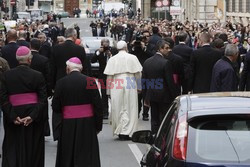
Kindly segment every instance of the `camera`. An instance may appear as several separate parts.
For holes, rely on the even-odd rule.
[[[137,42],[141,42],[141,41],[146,39],[147,38],[140,34],[137,34],[135,38],[135,39]]]
[[[108,46],[109,47],[103,47],[104,52],[109,51],[112,49]]]

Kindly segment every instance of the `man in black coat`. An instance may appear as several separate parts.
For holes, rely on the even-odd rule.
[[[160,124],[173,100],[174,100],[177,95],[176,87],[174,83],[173,76],[173,71],[172,66],[170,61],[164,58],[164,55],[167,55],[169,51],[169,43],[163,40],[162,40],[157,43],[157,48],[158,52],[152,57],[146,60],[143,66],[142,79],[142,86],[143,94],[145,97],[145,105],[151,106],[151,129],[154,134],[158,131]]]
[[[41,45],[41,46],[39,50],[39,54],[44,56],[48,58],[49,59],[51,55],[51,44],[48,40],[48,38],[47,38],[45,33],[39,33],[38,36],[39,41],[40,39]]]
[[[77,38],[77,33],[75,29],[74,28],[70,28],[65,31],[65,34],[66,40],[63,44],[55,45],[53,50],[52,51],[50,68],[51,66],[51,78],[52,88],[53,90],[55,86],[57,81],[67,75],[66,74],[65,68],[66,70],[66,61],[72,57],[74,56],[79,58],[84,65],[83,69],[84,68],[83,72],[84,74],[87,70],[86,71],[87,65],[86,67],[87,62],[85,62],[86,58],[85,49],[81,46],[77,45],[74,43]],[[60,123],[60,116],[56,115],[57,114],[53,112],[53,121],[52,119],[53,132],[54,140],[57,140],[59,136],[59,132],[57,128]]]
[[[33,56],[32,61],[30,67],[33,69],[42,73],[44,77],[46,84],[47,95],[48,97],[52,96],[52,91],[50,79],[49,61],[46,57],[39,54],[40,42],[37,38],[33,38],[30,43],[31,47],[31,52]],[[50,136],[50,130],[49,123],[48,118],[49,120],[48,111],[48,100],[43,112],[44,114],[44,135],[46,136]]]
[[[150,51],[149,52],[147,45],[148,47],[148,42],[150,35],[151,34],[147,31],[144,31],[142,34],[142,39],[137,39],[137,38],[133,41],[132,42],[132,47],[131,54],[136,55],[136,56],[143,67],[144,62],[149,58],[153,56]],[[140,115],[140,112],[143,105],[143,118],[141,118],[145,121],[147,121],[149,120],[148,116],[149,118],[148,110],[149,112],[149,107],[145,106],[144,104],[144,100],[145,100],[141,92],[139,92],[138,95],[138,115]]]
[[[153,27],[152,30],[153,33],[149,40],[149,44],[150,48],[148,49],[152,50],[152,53],[155,54],[157,50],[156,50],[155,46],[156,47],[158,41],[161,40],[162,40],[162,39],[159,33],[159,28],[157,27]]]
[[[3,81],[0,92],[0,99],[1,105],[4,115],[4,128],[5,132],[3,144],[3,152],[2,167],[28,167],[33,166],[40,167],[44,167],[44,152],[43,119],[43,109],[47,99],[45,82],[43,76],[40,72],[34,70],[29,67],[32,57],[30,49],[22,45],[17,51],[17,59],[20,64],[17,67],[5,72],[3,75]]]
[[[74,24],[74,27],[77,33],[77,38],[80,39],[80,29],[78,25],[76,24]]]
[[[169,53],[164,57],[167,59],[171,62],[173,69],[173,74],[174,82],[176,86],[177,92],[178,95],[185,94],[189,93],[188,92],[187,86],[184,81],[185,77],[184,70],[184,66],[183,59],[178,55],[172,52],[172,50],[174,46],[174,42],[172,38],[170,37],[165,38],[163,39],[169,43]]]
[[[187,33],[183,31],[184,32],[180,32],[179,36],[178,34],[179,44],[174,47],[172,52],[180,56],[183,60],[184,65],[184,69],[185,77],[183,83],[184,84],[183,86],[187,88],[188,88],[189,79],[190,73],[190,59],[193,51],[194,50],[187,45],[186,46],[186,42],[188,34]],[[187,92],[187,90],[183,90],[183,94],[186,94]]]
[[[73,57],[68,60],[66,69],[68,75],[64,77],[58,81],[55,89],[55,93],[52,102],[52,106],[53,112],[60,116],[59,133],[59,137],[57,150],[56,167],[100,167],[100,159],[98,141],[97,135],[102,129],[102,108],[100,95],[96,84],[94,79],[81,74],[82,66],[81,61],[77,57]],[[91,86],[97,88],[95,89],[90,89]]]
[[[18,61],[16,59],[16,52],[19,47],[20,46],[16,43],[17,39],[17,34],[16,30],[12,29],[8,31],[7,36],[7,40],[8,44],[2,47],[1,51],[2,55],[2,57],[6,60],[7,60],[8,63],[11,69],[17,66],[18,65]]]
[[[92,36],[97,36],[97,30],[96,32],[97,26],[97,24],[92,21],[91,20],[90,26],[92,30]]]
[[[54,88],[56,81],[65,76],[66,75],[66,71],[65,70],[66,66],[65,62],[70,58],[74,56],[79,58],[83,64],[86,64],[85,60],[86,58],[85,49],[81,46],[77,45],[74,43],[77,38],[77,33],[75,29],[74,28],[70,28],[65,31],[65,33],[66,41],[62,44],[57,45],[53,47],[51,58],[51,63],[52,83],[52,88]],[[87,71],[83,69],[83,73],[85,73]],[[84,65],[84,69],[86,68],[86,65]]]
[[[237,70],[234,65],[233,63],[237,61],[237,59],[239,51],[236,44],[228,44],[225,50],[225,56],[218,60],[216,64],[214,65],[213,70],[211,84],[210,91],[213,92],[222,92],[237,91],[238,89],[238,79]]]
[[[107,62],[110,57],[115,55],[119,52],[114,48],[110,47],[110,41],[107,39],[102,39],[101,42],[101,46],[95,53],[91,60],[92,64],[93,63],[99,62],[99,72],[98,76],[99,82],[101,85],[102,100],[103,110],[103,117],[104,119],[108,119],[109,114],[108,111],[108,97],[106,91],[107,91],[106,86],[106,82],[107,76],[104,74],[103,73],[106,67]]]
[[[191,57],[190,64],[191,68],[189,90],[194,92],[192,93],[203,93],[210,92],[210,86],[212,74],[213,67],[216,62],[222,57],[222,53],[220,51],[216,50],[210,46],[211,36],[207,33],[202,33],[200,37],[200,44],[202,47],[197,50],[194,51]]]
[[[243,90],[250,91],[250,51],[246,54],[245,58],[243,70],[241,74],[240,82],[239,87],[240,91],[245,91]]]
[[[27,37],[27,32],[26,32],[22,30],[23,31],[19,31],[18,37],[20,38],[17,40],[17,44],[20,46],[25,46],[29,48],[30,48],[30,43],[26,41]]]

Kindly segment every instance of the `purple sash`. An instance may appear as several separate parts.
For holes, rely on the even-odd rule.
[[[17,94],[11,95],[9,96],[9,100],[13,107],[14,106],[18,106],[30,104],[34,104],[38,103],[38,98],[36,93],[25,93],[23,94]]]
[[[80,105],[64,106],[63,109],[63,118],[66,119],[84,118],[85,118],[94,116],[93,107],[91,104],[83,104],[85,105]]]

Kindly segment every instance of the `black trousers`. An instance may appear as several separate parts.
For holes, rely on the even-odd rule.
[[[48,114],[49,111],[48,106],[48,102],[47,100],[44,108],[44,113],[43,117],[44,121],[44,136],[50,136],[50,132],[49,117],[49,112]]]
[[[100,83],[101,87],[101,94],[102,94],[101,96],[102,98],[101,97],[103,109],[103,114],[104,116],[108,116],[109,115],[108,110],[108,99],[106,87],[106,77],[101,77],[103,78],[99,78],[98,81]]]
[[[156,102],[152,101],[150,102],[151,110],[151,130],[153,134],[156,134],[164,117],[168,110],[171,104],[171,103]]]
[[[138,96],[138,117],[140,114],[140,112],[143,105],[143,114],[142,112],[143,117],[148,117],[149,116],[148,111],[149,113],[149,107],[144,106],[144,99],[142,93],[139,93]]]

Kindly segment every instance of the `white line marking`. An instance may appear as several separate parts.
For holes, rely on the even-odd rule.
[[[143,155],[136,144],[128,144],[128,145],[135,157],[140,167],[140,162],[142,158]]]

